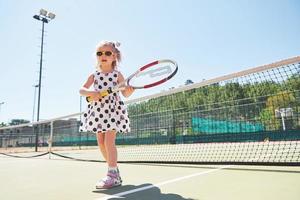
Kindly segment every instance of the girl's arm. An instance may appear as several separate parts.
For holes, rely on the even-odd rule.
[[[128,86],[127,86],[124,88],[126,89],[121,91],[123,96],[125,97],[129,97],[134,91],[134,89],[132,87]],[[119,71],[118,73],[118,78],[117,82],[120,83],[124,81],[125,80],[123,76]]]
[[[93,84],[94,80],[94,76],[93,74],[89,76],[89,77],[83,86],[79,91],[80,95],[84,96],[88,96],[93,97],[91,98],[95,100],[101,98],[100,93],[95,91],[89,90],[90,86]]]

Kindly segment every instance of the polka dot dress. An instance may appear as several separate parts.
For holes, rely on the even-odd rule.
[[[118,92],[107,95],[99,101],[91,101],[88,105],[86,112],[83,114],[83,118],[81,122],[80,131],[90,131],[95,133],[100,132],[104,132],[114,130],[121,133],[125,133],[130,132],[130,126],[129,128],[130,123],[127,112],[126,108],[123,101],[121,101],[120,97]],[[107,73],[95,71],[94,76],[94,87],[95,91],[101,91],[106,90],[113,87],[117,85],[118,71],[114,71]]]

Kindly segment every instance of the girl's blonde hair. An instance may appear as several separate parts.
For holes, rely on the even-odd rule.
[[[118,63],[121,62],[121,53],[119,49],[117,48],[121,45],[120,44],[119,42],[107,41],[102,41],[96,46],[96,50],[98,50],[100,48],[104,46],[108,46],[112,47],[112,50],[113,52],[116,56],[116,60],[112,62],[112,65],[113,69],[116,69]],[[97,61],[96,67],[99,68],[101,67],[99,61],[98,63],[98,58]]]

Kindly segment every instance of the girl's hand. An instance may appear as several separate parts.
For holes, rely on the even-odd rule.
[[[125,97],[129,97],[134,91],[133,87],[129,86],[127,86],[126,85],[125,90],[122,91],[122,93]]]
[[[126,86],[126,89],[124,90],[128,90],[127,91],[130,95],[134,92],[134,88],[130,86]]]

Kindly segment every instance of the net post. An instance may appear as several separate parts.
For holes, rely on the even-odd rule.
[[[35,152],[38,152],[38,130],[39,132],[38,127],[39,125],[35,126],[34,126],[35,140]]]
[[[53,121],[51,121],[50,124],[50,136],[48,140],[48,144],[49,146],[48,147],[49,159],[51,159],[52,148],[53,136]]]

